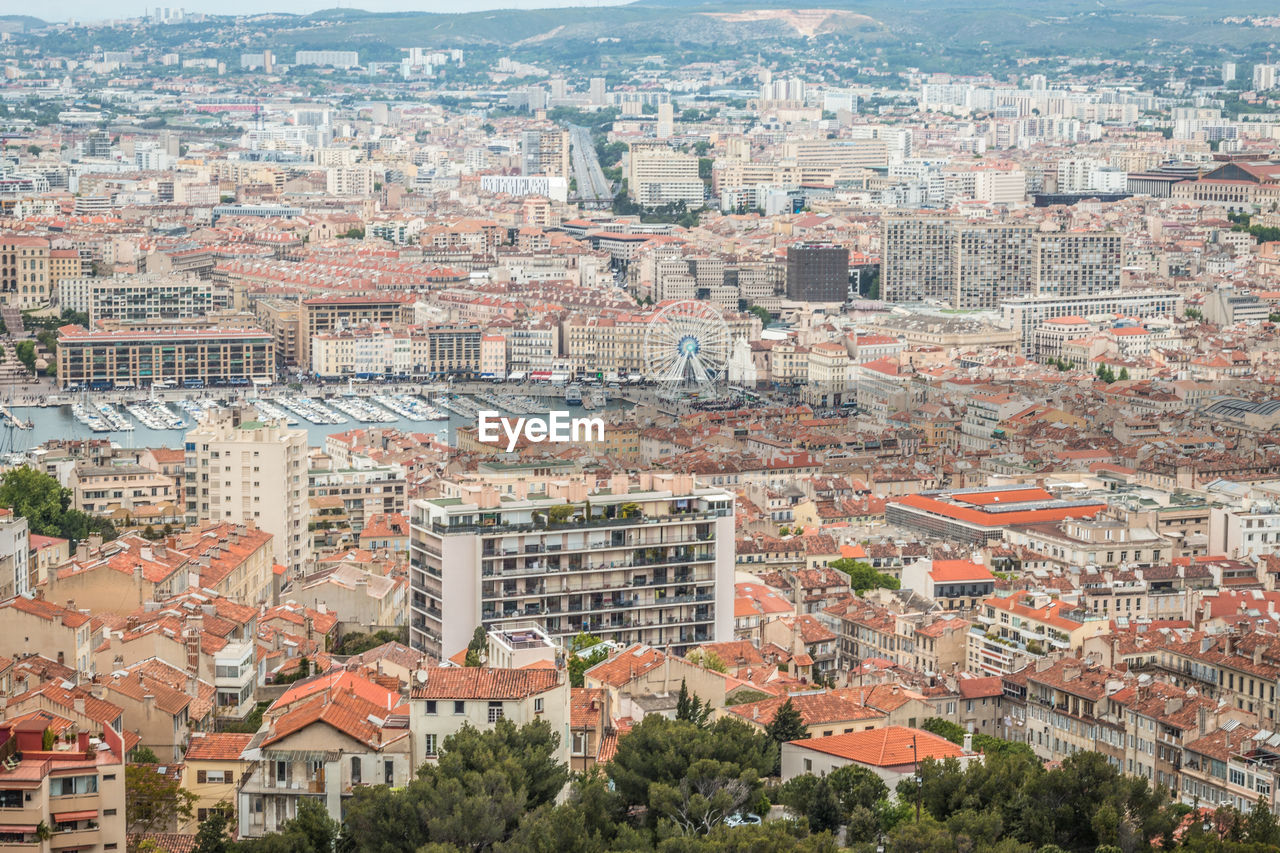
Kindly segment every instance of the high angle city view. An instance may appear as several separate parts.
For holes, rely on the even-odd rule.
[[[0,853],[1280,853],[1280,6],[1258,0],[350,0],[191,0],[183,7],[119,0],[0,5]]]

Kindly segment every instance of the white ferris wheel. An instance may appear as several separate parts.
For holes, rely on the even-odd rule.
[[[694,300],[681,300],[662,306],[647,324],[644,337],[645,378],[658,384],[660,396],[676,397],[692,394],[709,397],[717,391],[717,383],[726,378],[726,368],[730,353],[730,337],[728,325],[717,309],[708,303]]]

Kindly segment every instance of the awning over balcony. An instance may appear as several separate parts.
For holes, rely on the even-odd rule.
[[[84,820],[94,819],[98,817],[98,810],[82,810],[80,811],[66,812],[53,814],[53,818],[55,822],[74,822]]]
[[[9,834],[19,834],[34,833],[37,829],[36,825],[0,825],[0,833]]]

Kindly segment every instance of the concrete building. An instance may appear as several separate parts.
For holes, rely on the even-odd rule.
[[[940,762],[955,758],[962,766],[973,760],[980,760],[981,756],[946,739],[926,731],[898,726],[889,726],[881,729],[853,732],[789,742],[782,745],[782,780],[786,781],[798,776],[808,774],[823,776],[841,767],[856,765],[869,770],[881,778],[892,793],[899,782],[918,774],[921,761],[928,759]]]
[[[1272,309],[1269,303],[1263,301],[1255,294],[1247,290],[1241,290],[1229,286],[1215,288],[1204,300],[1203,309],[1203,316],[1206,321],[1222,327],[1242,322],[1265,322],[1269,317]]]
[[[40,654],[80,673],[92,674],[94,670],[91,641],[92,633],[89,615],[68,607],[64,607],[43,599],[18,596],[0,604],[0,619],[6,627],[0,634],[0,654],[12,657]]]
[[[1036,331],[1049,319],[1074,316],[1085,318],[1102,315],[1119,315],[1138,318],[1165,316],[1182,316],[1185,298],[1175,291],[1115,291],[1093,295],[1063,296],[1030,295],[1006,300],[1000,307],[1004,324],[1020,335],[1024,352],[1030,353],[1035,344]]]
[[[319,800],[335,820],[340,818],[355,788],[365,785],[405,786],[414,776],[407,707],[403,702],[390,707],[367,698],[368,691],[354,689],[327,689],[297,700],[276,712],[276,708],[241,755],[251,764],[248,772],[242,775],[237,788],[236,812],[240,837],[260,837],[277,831],[298,814],[298,803],[304,798]]]
[[[638,204],[647,207],[654,207],[682,201],[692,208],[700,207],[704,198],[704,186],[698,172],[698,157],[677,152],[665,143],[644,143],[632,142],[629,149],[627,178],[629,192]]]
[[[570,160],[570,131],[557,129],[524,131],[521,135],[521,167],[523,176],[542,176],[559,178],[566,182],[571,175]],[[548,195],[544,192],[539,194]]]
[[[9,781],[0,792],[0,804],[8,823],[1,831],[5,849],[41,851],[60,850],[105,851],[126,849],[125,800],[125,747],[123,737],[107,724],[100,733],[81,730],[75,734],[69,720],[47,711],[37,711],[0,724],[0,746],[9,757],[4,776]],[[65,748],[45,749],[46,731],[55,734]]]
[[[91,331],[77,324],[61,327],[58,334],[57,380],[60,388],[101,390],[150,387],[158,383],[196,388],[218,385],[251,385],[255,380],[270,381],[275,377],[275,346],[271,335],[258,329],[200,329]]]
[[[295,52],[295,65],[330,66],[341,69],[348,69],[359,65],[358,51],[326,50],[303,50]]]
[[[540,628],[529,624],[490,631],[484,667],[425,667],[412,674],[410,716],[415,766],[437,760],[442,742],[466,725],[483,731],[491,728],[501,719],[508,719],[518,727],[541,719],[561,738],[556,756],[563,762],[569,758],[570,686],[567,670],[557,664],[557,656],[563,653]]]
[[[31,555],[33,551],[27,518],[15,515],[11,509],[0,508],[0,600],[5,600],[15,595],[26,595],[34,589],[39,577]]]
[[[188,746],[183,756],[182,787],[196,796],[191,817],[178,831],[194,834],[211,812],[221,806],[235,804],[237,783],[249,769],[251,765],[240,756],[253,736],[247,733],[220,733],[192,732]]]
[[[300,304],[298,343],[298,364],[311,365],[311,339],[318,334],[362,324],[398,324],[412,321],[412,299],[408,294],[386,293],[381,295],[359,296],[333,295],[303,299]]]
[[[847,248],[830,244],[804,243],[787,247],[786,297],[793,301],[842,303],[847,300],[849,292],[849,254]]]
[[[921,217],[885,217],[882,226],[882,288],[885,299],[896,302],[937,301],[961,309],[997,309],[1010,300],[1030,296],[1077,297],[1113,291],[1119,287],[1124,258],[1121,234],[1109,232],[1037,232],[1033,225],[1009,222],[971,221]]]
[[[103,278],[73,278],[62,280],[58,285],[59,303],[64,308],[87,314],[91,326],[104,318],[132,324],[156,323],[204,317],[230,307],[230,294],[210,281],[190,276],[144,274]]]
[[[1121,271],[1124,260],[1123,236],[1117,232],[1054,232],[1037,234],[1035,254],[1035,292],[1042,296],[1065,297],[1090,296],[1119,290],[1121,283]]]
[[[241,409],[233,409],[210,418],[186,434],[186,510],[189,521],[204,519],[252,524],[272,534],[276,562],[298,573],[310,559],[309,525],[311,512],[307,494],[308,440],[306,431],[244,419]]]
[[[601,485],[581,475],[556,480],[522,475],[502,491],[486,476],[469,483],[446,484],[442,498],[415,501],[411,506],[411,645],[443,659],[466,647],[477,624],[491,628],[536,621],[552,638],[565,639],[585,630],[622,643],[644,642],[681,650],[712,640],[732,638],[733,600],[733,498],[728,492],[694,487],[691,476],[642,473],[635,484],[621,473]]]

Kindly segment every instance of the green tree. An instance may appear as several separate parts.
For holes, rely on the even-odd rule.
[[[230,818],[231,810],[230,804],[222,803],[210,811],[205,820],[201,822],[197,830],[193,853],[231,853],[233,846],[230,836],[231,822]]]
[[[910,821],[901,823],[887,835],[885,847],[886,853],[957,853],[957,845],[946,825],[938,822],[926,814],[919,822]]]
[[[679,835],[663,839],[657,846],[658,853],[836,853],[840,848],[836,839],[829,833],[808,835],[802,824],[785,821],[770,821],[760,825],[736,827],[718,826],[706,835]]]
[[[13,510],[14,514],[27,519],[31,533],[56,537],[61,531],[62,518],[70,503],[70,496],[53,477],[24,466],[6,471],[0,481],[0,504]]]
[[[892,576],[879,572],[868,563],[848,558],[841,558],[831,562],[829,566],[844,573],[848,576],[851,589],[858,595],[871,589],[900,589],[900,581]]]
[[[18,360],[30,371],[34,374],[36,357],[35,350],[35,342],[28,340],[18,341],[15,345],[15,353]]]
[[[830,831],[835,832],[843,822],[843,813],[839,802],[827,778],[823,777],[819,779],[813,791],[807,816],[811,830],[818,832]]]
[[[130,754],[129,759],[132,763],[143,764],[159,764],[160,760],[153,750],[145,746],[137,746]]]
[[[767,308],[757,305],[752,305],[747,309],[749,313],[755,314],[760,319],[763,326],[767,327],[773,320],[772,315]]]
[[[617,791],[628,806],[650,806],[650,790],[653,785],[679,786],[695,762],[705,759],[736,766],[737,772],[729,775],[740,777],[749,769],[758,778],[771,772],[775,763],[775,749],[769,739],[744,722],[725,716],[704,729],[685,721],[670,720],[658,715],[646,715],[625,738],[619,739],[617,752],[608,769]]]
[[[1244,837],[1249,843],[1254,844],[1266,845],[1272,847],[1280,846],[1280,826],[1276,817],[1268,806],[1265,797],[1259,796],[1250,812],[1244,820]]]
[[[599,638],[587,632],[581,632],[572,638],[569,647],[568,667],[571,687],[583,687],[585,682],[585,671],[608,658],[608,648],[604,646]],[[584,656],[580,653],[587,649],[593,649],[590,653]]]
[[[447,845],[484,851],[510,838],[525,815],[551,805],[568,780],[568,768],[555,759],[559,738],[543,720],[518,728],[510,721],[501,718],[491,730],[481,732],[468,725],[442,742],[438,763],[424,765],[407,787],[394,791],[385,787],[357,788],[347,806],[340,846],[344,853],[398,853],[427,849],[429,845]],[[550,833],[545,827],[536,833],[531,826],[529,835]]]
[[[683,777],[676,783],[654,783],[649,791],[649,806],[657,814],[671,821],[685,834],[706,834],[730,815],[740,810],[758,790],[758,778],[753,768],[742,768],[734,762],[703,758],[691,764]]]
[[[965,731],[959,724],[937,717],[928,717],[921,724],[921,729],[943,737],[958,745],[962,745]]]
[[[677,698],[676,715],[676,720],[688,722],[700,727],[705,727],[712,710],[710,703],[704,703],[696,694],[692,694],[688,691],[686,679],[682,679],[680,690]]]
[[[180,782],[166,773],[157,772],[157,766],[142,764],[125,766],[126,804],[126,824],[128,833],[132,836],[155,832],[166,831],[178,822],[191,819],[196,795],[181,786]]]
[[[468,667],[479,667],[487,650],[487,635],[483,626],[477,626],[474,631],[465,656],[464,665]]]
[[[772,775],[779,775],[781,770],[781,757],[780,752],[782,744],[790,741],[809,738],[809,734],[800,712],[795,708],[792,700],[789,696],[778,709],[773,719],[765,726],[765,735],[776,747],[775,761],[772,770]]]
[[[777,801],[795,815],[803,816],[809,813],[819,778],[809,773],[804,773],[793,777],[782,784],[777,790]]]
[[[115,530],[110,520],[90,516],[78,510],[70,509],[71,492],[61,487],[53,477],[24,466],[6,471],[0,481],[0,505],[12,509],[16,515],[27,518],[30,531],[40,535],[53,536],[78,541],[98,532],[106,539],[115,538]]]
[[[833,771],[824,778],[833,794],[837,798],[842,814],[847,814],[856,808],[874,809],[877,803],[889,795],[888,787],[878,775],[866,768],[852,764]]]
[[[728,665],[719,655],[716,651],[711,650],[704,655],[700,665],[709,670],[723,674],[728,672]]]

